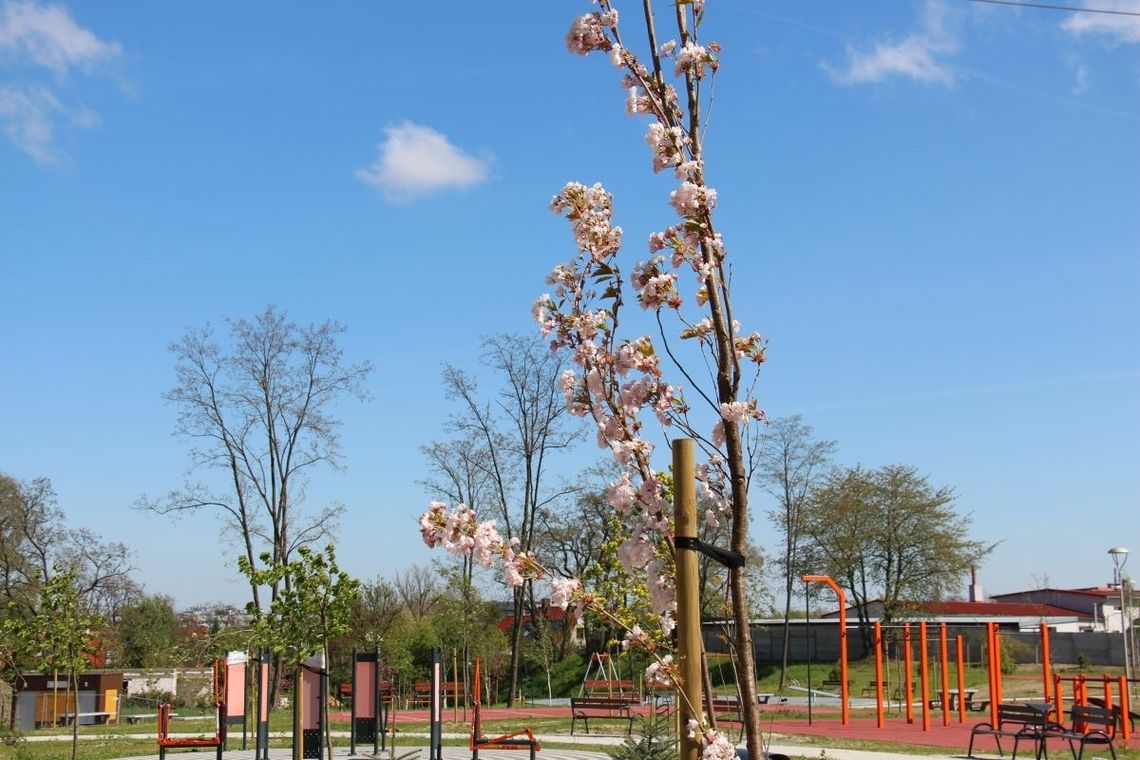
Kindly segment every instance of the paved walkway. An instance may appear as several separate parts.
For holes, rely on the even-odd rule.
[[[827,747],[826,758],[837,760],[913,760],[917,757],[927,760],[953,760],[963,757],[961,752],[942,755],[911,755],[899,753],[844,749]],[[572,749],[553,749],[544,747],[538,754],[539,760],[609,760],[609,755],[602,752]],[[590,736],[551,735],[540,737],[540,741],[566,744],[619,745],[624,738],[615,736]],[[768,751],[795,757],[819,757],[822,748],[786,743],[787,736],[773,742]],[[215,756],[213,749],[203,748],[193,753],[183,750],[168,750],[167,760],[212,760]],[[394,760],[428,760],[428,747],[398,746],[395,751]],[[347,760],[354,757],[363,760],[371,758],[370,747],[360,747],[354,756],[347,747],[334,747],[333,760]],[[530,756],[526,750],[496,750],[493,754],[481,753],[492,760],[522,760]],[[443,760],[470,760],[471,752],[464,746],[444,746]],[[223,753],[223,760],[257,760],[253,750],[230,749]],[[269,760],[292,760],[292,749],[283,748],[269,750]],[[151,754],[124,758],[120,760],[158,760],[157,750]],[[407,740],[426,741],[427,735],[404,735]],[[390,750],[384,750],[375,758],[386,760],[393,757]],[[454,740],[465,739],[466,735],[444,734],[445,738]],[[326,750],[321,760],[328,760]]]

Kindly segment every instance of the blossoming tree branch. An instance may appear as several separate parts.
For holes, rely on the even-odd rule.
[[[553,211],[570,221],[577,255],[554,268],[547,281],[553,288],[537,300],[532,311],[553,350],[567,353],[573,366],[561,379],[569,413],[594,420],[598,445],[611,451],[623,474],[607,487],[608,504],[624,518],[631,531],[619,554],[627,570],[646,575],[651,604],[660,621],[660,636],[629,629],[626,646],[647,646],[656,659],[647,676],[676,680],[671,658],[658,646],[674,628],[673,526],[668,501],[670,476],[656,467],[646,425],[695,439],[704,455],[696,477],[709,508],[703,518],[714,525],[727,518],[731,524],[731,550],[743,553],[747,542],[748,508],[744,426],[764,417],[753,395],[755,370],[765,357],[765,342],[758,332],[744,333],[733,313],[725,242],[714,226],[717,191],[708,185],[702,147],[702,85],[718,71],[720,50],[716,43],[702,44],[698,33],[705,15],[704,0],[679,0],[668,7],[677,36],[659,40],[652,0],[642,0],[647,55],[641,59],[623,38],[617,9],[607,0],[597,0],[598,10],[576,17],[567,35],[567,47],[575,54],[603,53],[620,72],[627,114],[649,119],[646,137],[655,174],[671,169],[678,183],[667,199],[676,217],[667,226],[648,235],[648,258],[633,265],[627,282],[618,261],[624,231],[613,223],[613,197],[599,184],[568,183],[550,204]],[[478,523],[473,511],[462,505],[451,511],[438,501],[420,519],[426,543],[473,556],[485,566],[502,565],[508,585],[547,576],[537,558],[502,540],[492,522]],[[750,757],[762,757],[744,568],[728,571],[741,692]],[[656,320],[657,335],[625,336],[621,310],[629,295]],[[689,727],[702,743],[704,758],[733,758],[731,741],[700,723]],[[552,579],[551,603],[599,604],[573,579]],[[663,361],[683,382],[667,382]]]

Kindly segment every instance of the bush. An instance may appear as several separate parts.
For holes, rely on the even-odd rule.
[[[1083,653],[1077,653],[1076,658],[1076,663],[1079,670],[1086,671],[1092,665],[1090,658]]]
[[[637,735],[628,737],[623,744],[609,752],[610,756],[614,760],[671,760],[676,757],[676,738],[672,732],[673,723],[672,716],[663,717],[654,713],[647,718],[643,717],[637,718]]]

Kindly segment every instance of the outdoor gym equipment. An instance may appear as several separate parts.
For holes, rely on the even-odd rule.
[[[1063,676],[1058,674],[1054,676],[1054,692],[1057,723],[1063,723],[1063,694],[1065,681],[1071,683],[1072,697],[1074,706],[1085,706],[1090,705],[1107,709],[1115,715],[1117,722],[1117,729],[1124,740],[1128,741],[1131,736],[1134,722],[1140,715],[1132,711],[1128,687],[1129,683],[1140,683],[1140,679],[1128,679],[1125,675],[1113,676],[1106,674],[1099,676],[1088,676],[1084,674],[1073,676]],[[1098,683],[1102,686],[1102,695],[1099,697],[1089,696],[1089,685]],[[1114,684],[1117,688],[1114,697]]]
[[[172,706],[168,703],[158,704],[157,728],[158,734],[157,740],[160,760],[165,760],[167,749],[189,748],[195,750],[206,747],[215,747],[217,760],[221,760],[226,736],[226,670],[225,661],[218,659],[213,663],[213,689],[215,712],[215,719],[213,736],[188,737],[172,737],[169,732],[169,723],[172,716]]]
[[[374,757],[386,747],[390,711],[394,694],[391,684],[380,682],[381,661],[379,650],[359,651],[354,648],[352,654],[353,662],[351,689],[350,752],[355,756],[357,743],[372,743]]]
[[[535,760],[536,751],[541,750],[541,745],[529,727],[507,734],[496,737],[488,737],[484,735],[481,723],[481,667],[480,660],[476,659],[474,668],[473,709],[472,731],[470,736],[469,747],[472,752],[472,760],[478,760],[479,750],[516,750],[528,747],[531,760]],[[433,729],[432,736],[436,735]],[[435,755],[430,759],[435,760]]]
[[[842,725],[847,725],[849,721],[849,699],[846,608],[845,595],[841,587],[829,576],[815,575],[805,575],[801,577],[805,584],[814,582],[823,583],[829,586],[837,596],[839,608],[840,666],[840,679],[841,721]],[[809,657],[809,724],[811,720],[810,663]],[[810,607],[807,618],[810,622]]]
[[[324,712],[321,707],[327,703],[327,673],[322,655],[315,655],[295,669],[293,709],[294,713],[294,729],[293,756],[295,760],[311,759],[319,760],[322,755],[324,736]]]

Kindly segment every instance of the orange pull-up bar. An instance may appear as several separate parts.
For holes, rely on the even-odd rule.
[[[843,589],[829,576],[815,575],[804,575],[801,580],[807,583],[817,582],[826,584],[832,589],[838,598],[839,610],[840,656],[841,723],[846,726],[849,721],[849,697],[847,643],[847,622],[845,596]]]

